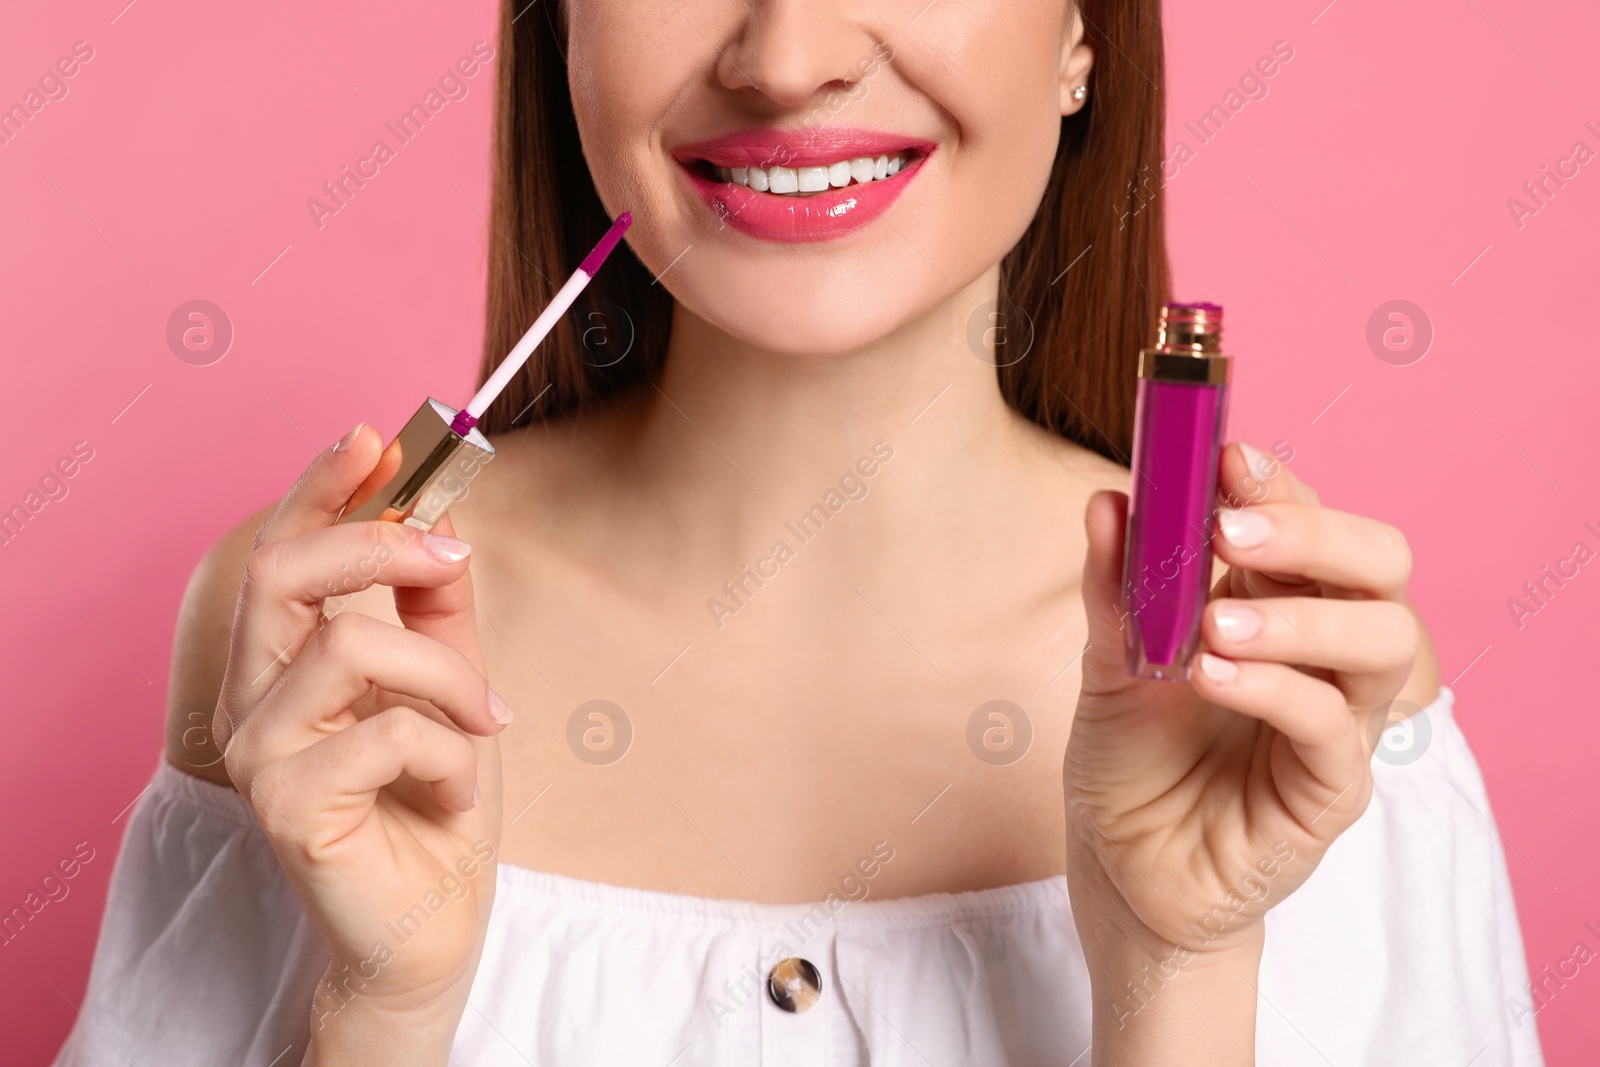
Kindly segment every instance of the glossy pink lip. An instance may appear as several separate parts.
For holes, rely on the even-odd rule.
[[[671,152],[690,184],[723,223],[754,238],[789,243],[834,240],[878,218],[902,193],[937,146],[924,139],[846,127],[823,127],[811,130],[788,131],[772,129],[738,131],[717,138],[676,147]],[[769,194],[711,177],[711,167],[786,166],[796,167],[828,164],[851,158],[896,154],[906,151],[918,154],[894,177],[802,197]]]

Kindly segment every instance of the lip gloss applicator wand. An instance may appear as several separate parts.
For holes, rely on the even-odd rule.
[[[473,478],[497,454],[486,436],[476,428],[479,419],[581,294],[632,223],[631,213],[623,212],[464,408],[457,410],[429,397],[382,452],[378,464],[348,501],[337,522],[392,521],[428,532],[452,505],[465,495]],[[322,607],[323,618],[332,619],[347,606],[360,582],[350,582],[342,590],[330,581]]]
[[[338,521],[396,521],[426,531],[465,493],[472,478],[495,456],[495,449],[476,426],[479,419],[577,299],[631,225],[631,213],[623,212],[464,408],[457,410],[429,397],[385,449],[376,468],[354,494]]]

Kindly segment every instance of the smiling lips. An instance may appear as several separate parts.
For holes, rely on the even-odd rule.
[[[815,131],[749,130],[678,147],[672,153],[692,185],[721,221],[754,238],[790,243],[823,241],[840,237],[876,219],[898,198],[936,146],[931,142],[872,131],[834,127]]]

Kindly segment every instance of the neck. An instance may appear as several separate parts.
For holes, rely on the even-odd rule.
[[[1064,461],[1087,472],[1098,458],[1038,428],[1004,402],[992,353],[975,354],[968,342],[970,321],[997,294],[998,268],[890,336],[854,353],[808,356],[774,352],[729,336],[680,306],[659,380],[595,423],[573,425],[601,483],[615,492],[611,502],[631,521],[587,525],[578,540],[608,558],[625,551],[645,560],[644,570],[712,589],[782,540],[848,574],[913,570],[961,576],[975,545],[1013,545],[1027,553],[1028,531],[1042,522],[1061,528],[1070,540],[1075,487],[1057,481]],[[832,509],[824,535],[811,539],[802,520],[822,504]],[[854,595],[845,584],[835,583],[839,597]]]
[[[880,440],[896,447],[915,440],[918,463],[949,475],[978,468],[1016,437],[1018,419],[1001,396],[995,367],[968,346],[968,322],[980,305],[997,297],[998,267],[891,335],[850,353],[820,356],[777,353],[732,337],[680,306],[676,309],[668,356],[656,389],[649,391],[638,443],[659,457],[674,456],[674,469],[704,473],[705,488],[720,487],[737,498],[753,488],[781,503],[789,484],[803,494],[837,477],[839,469]]]

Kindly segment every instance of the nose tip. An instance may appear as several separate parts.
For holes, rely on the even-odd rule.
[[[820,94],[852,89],[861,76],[861,65],[876,54],[874,40],[833,4],[811,0],[775,0],[754,5],[731,45],[722,50],[718,66],[718,78],[725,88],[755,91],[786,110],[801,108]]]

